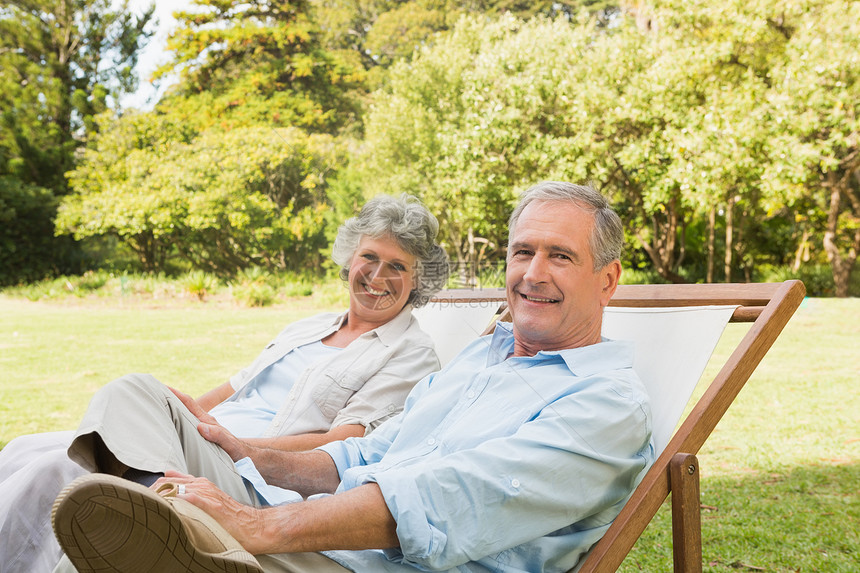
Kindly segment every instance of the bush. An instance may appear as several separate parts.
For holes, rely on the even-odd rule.
[[[114,276],[104,271],[88,271],[82,275],[76,276],[60,276],[52,279],[48,279],[21,286],[8,288],[5,292],[9,294],[21,296],[33,301],[44,299],[54,299],[72,295],[78,297],[84,297],[94,293],[100,293]]]
[[[273,304],[277,296],[277,291],[270,285],[264,282],[252,282],[243,284],[235,285],[232,288],[232,294],[234,299],[247,306],[254,307],[263,307]]]
[[[76,290],[75,294],[78,296],[84,296],[89,293],[96,292],[103,288],[111,278],[111,275],[105,272],[88,271],[81,275],[76,282]]]
[[[41,279],[45,277],[78,272],[86,267],[79,245],[68,236],[55,236],[53,221],[56,211],[57,199],[51,190],[27,183],[10,176],[4,176],[0,169],[0,286],[9,286]]]
[[[240,270],[232,281],[231,290],[233,298],[246,306],[257,307],[269,306],[275,302],[278,294],[278,277],[260,267],[255,266]]]
[[[284,294],[289,297],[302,297],[311,296],[314,292],[314,285],[304,279],[300,279],[296,281],[287,283],[284,288]]]
[[[217,277],[202,271],[192,271],[180,280],[185,292],[197,297],[198,300],[203,301],[205,297],[216,292],[218,288],[219,284]]]
[[[638,269],[624,268],[621,275],[620,284],[662,284],[668,282],[663,278],[656,271],[649,269]]]
[[[214,128],[187,142],[184,132],[170,141],[148,140],[151,135],[176,128],[151,114],[131,114],[118,119],[106,114],[97,136],[83,154],[77,168],[67,174],[73,191],[61,200],[56,221],[58,231],[73,234],[77,240],[110,236],[137,255],[141,268],[150,271],[164,271],[179,263],[222,275],[233,274],[252,261],[271,270],[281,267],[315,269],[321,262],[320,250],[326,247],[327,179],[343,155],[340,143],[327,134],[309,134],[294,128],[275,131],[272,127],[249,127],[223,131]]]
[[[804,265],[796,272],[788,266],[781,266],[763,265],[757,269],[756,278],[759,282],[781,282],[785,280],[798,279],[802,281],[806,288],[807,296],[820,297],[833,297],[835,292],[835,287],[830,267],[826,265]]]

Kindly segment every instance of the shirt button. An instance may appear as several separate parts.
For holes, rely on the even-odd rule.
[[[436,441],[434,438],[430,438],[427,440],[427,444],[432,446],[433,445],[437,442]]]
[[[517,488],[521,487],[519,486],[521,485],[519,480],[515,478],[511,482],[512,487]]]
[[[467,399],[473,399],[475,396],[475,392],[473,391],[469,391],[466,395]]]

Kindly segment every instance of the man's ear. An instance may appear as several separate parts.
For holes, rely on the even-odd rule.
[[[600,272],[602,282],[601,301],[601,305],[605,307],[615,292],[619,283],[622,270],[621,262],[617,259],[606,265]]]

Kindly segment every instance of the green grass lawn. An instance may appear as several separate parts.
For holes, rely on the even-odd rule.
[[[230,304],[167,301],[158,304],[152,301],[120,304],[106,302],[73,300],[60,303],[33,302],[0,296],[0,446],[18,434],[75,428],[93,392],[101,386],[125,373],[136,372],[152,374],[165,383],[197,395],[224,382],[233,374],[250,363],[270,340],[292,321],[322,311],[306,298],[302,304],[275,307],[245,308]]]
[[[851,572],[860,570],[860,341],[860,299],[807,299],[700,453],[701,475],[705,571]],[[84,300],[44,303],[0,296],[0,446],[19,434],[73,428],[95,389],[127,372],[146,372],[195,395],[221,383],[251,360],[290,321],[323,310],[309,298],[277,307],[243,308],[226,303],[98,301]],[[671,530],[668,507],[664,507],[622,566],[622,571],[671,571]],[[724,341],[738,340],[749,326],[729,325]],[[727,357],[726,344],[721,342],[713,361]]]
[[[860,298],[846,299],[806,299],[700,452],[704,570],[709,571],[830,572],[860,572],[860,368]],[[620,569],[625,572],[672,570],[670,509],[666,503]],[[728,355],[728,342],[737,343],[750,326],[730,323],[703,378],[710,379]]]

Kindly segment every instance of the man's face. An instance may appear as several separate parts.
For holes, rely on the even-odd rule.
[[[589,240],[593,224],[593,216],[573,203],[561,201],[531,202],[521,214],[508,250],[506,280],[507,298],[512,314],[516,344],[515,355],[533,355],[540,350],[557,350],[582,346],[599,342],[603,310],[614,292],[620,276],[620,263],[616,261],[595,272]]]

